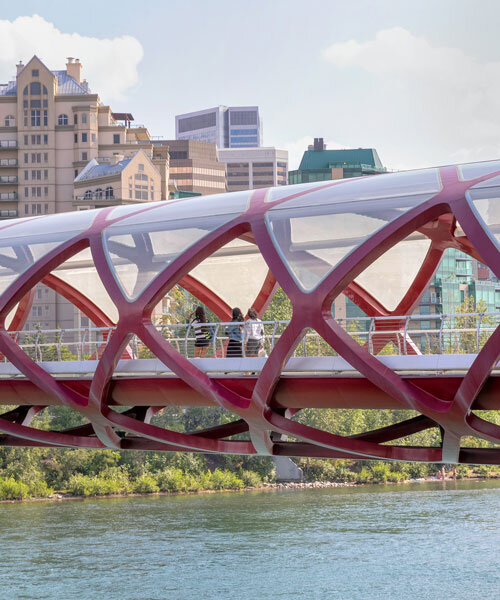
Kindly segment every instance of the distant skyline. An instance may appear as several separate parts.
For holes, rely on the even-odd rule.
[[[175,115],[220,105],[258,105],[263,123],[263,143],[290,150],[290,169],[294,169],[313,137],[324,137],[329,148],[375,147],[388,169],[403,169],[500,157],[500,47],[497,28],[500,15],[500,3],[490,0],[472,3],[461,0],[423,1],[418,4],[404,0],[358,1],[355,8],[341,1],[255,0],[251,3],[236,0],[157,1],[139,4],[129,1],[102,3],[93,1],[69,11],[66,3],[58,0],[41,4],[30,0],[2,6],[0,25],[0,82],[6,82],[15,75],[15,63],[36,54],[52,69],[63,69],[67,55],[81,58],[84,76],[92,89],[117,112],[129,112],[154,135],[175,138]]]

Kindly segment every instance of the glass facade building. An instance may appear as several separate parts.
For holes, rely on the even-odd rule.
[[[194,140],[213,143],[219,148],[253,148],[262,146],[261,125],[258,107],[254,106],[233,107],[220,106],[213,108],[176,116],[176,140]]]

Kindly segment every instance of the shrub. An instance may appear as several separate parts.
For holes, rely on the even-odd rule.
[[[229,490],[236,489],[240,489],[244,487],[242,480],[237,477],[236,474],[226,470],[215,469],[211,475],[211,483],[212,487],[210,489],[218,490],[222,490],[224,489]]]
[[[29,489],[28,485],[22,482],[18,481],[11,477],[5,478],[0,478],[0,499],[13,499],[20,500],[29,497]]]
[[[175,468],[168,468],[157,474],[157,483],[161,491],[173,492],[177,492],[184,491],[185,482],[184,479],[184,475],[181,469]]]
[[[390,474],[390,464],[383,462],[379,462],[372,466],[372,478],[374,482],[387,482],[389,478]]]
[[[43,498],[51,496],[54,492],[53,488],[49,487],[46,481],[40,478],[37,478],[27,482],[29,493],[28,491],[30,497]]]
[[[92,476],[76,474],[71,477],[68,484],[68,491],[75,495],[92,496],[102,495],[121,494],[127,493],[131,490],[131,485],[126,472],[118,467],[111,467],[103,471],[102,475],[96,476]]]
[[[133,485],[134,492],[141,493],[154,493],[159,491],[159,487],[154,477],[147,474],[143,474],[136,479]]]
[[[258,487],[262,485],[262,480],[259,474],[253,471],[245,470],[241,470],[238,475],[239,478],[242,482],[244,487]]]

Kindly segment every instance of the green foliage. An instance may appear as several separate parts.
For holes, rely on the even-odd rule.
[[[133,484],[133,491],[137,493],[155,493],[159,491],[159,487],[155,479],[152,475],[144,474],[137,478]]]
[[[26,484],[16,480],[11,477],[2,477],[0,480],[0,499],[5,500],[15,499],[16,500],[21,500],[27,498],[29,495],[29,486]]]
[[[262,484],[262,480],[258,473],[251,471],[247,470],[243,470],[238,473],[239,480],[241,480],[244,487],[258,487]]]

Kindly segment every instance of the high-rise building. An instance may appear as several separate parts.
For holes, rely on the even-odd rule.
[[[244,148],[259,147],[261,143],[261,125],[258,107],[254,106],[234,107],[220,106],[213,108],[175,116],[176,126],[176,140],[195,140],[213,143],[220,149],[225,148]]]
[[[155,140],[153,150],[154,159],[164,156],[170,157],[169,179],[172,192],[180,191],[206,195],[211,194],[222,193],[226,191],[226,169],[225,164],[217,160],[217,150],[215,144],[191,140]]]
[[[81,187],[83,197],[90,188],[91,202],[78,201],[80,185],[74,182],[88,165],[124,161],[133,158],[141,149],[145,156],[144,164],[154,163],[155,178],[154,195],[157,200],[165,199],[168,182],[168,157],[153,158],[153,148],[148,130],[143,125],[133,127],[133,116],[128,113],[113,113],[110,107],[101,103],[98,94],[92,93],[86,80],[81,77],[82,65],[78,59],[68,58],[65,70],[51,70],[36,55],[25,65],[19,62],[15,79],[0,85],[0,218],[7,218],[68,211],[89,206],[118,204],[131,199],[128,181],[120,189],[119,197],[114,192],[116,182],[113,176],[95,179],[96,187]],[[45,329],[56,327],[71,328],[80,322],[80,316],[68,302],[43,285],[38,285],[27,327],[32,328],[40,323]],[[94,171],[102,175],[103,166]],[[135,199],[135,184],[131,189]],[[149,185],[148,200],[152,190]]]
[[[334,150],[327,150],[323,138],[314,138],[314,144],[305,151],[298,169],[289,172],[289,184],[295,184],[319,181],[340,179],[385,173],[386,169],[382,164],[376,150],[372,148],[365,148]]]
[[[227,191],[234,191],[283,185],[287,185],[288,163],[288,151],[277,149],[273,147],[261,147],[257,148],[240,148],[222,149],[218,151],[219,160],[227,165]]]

